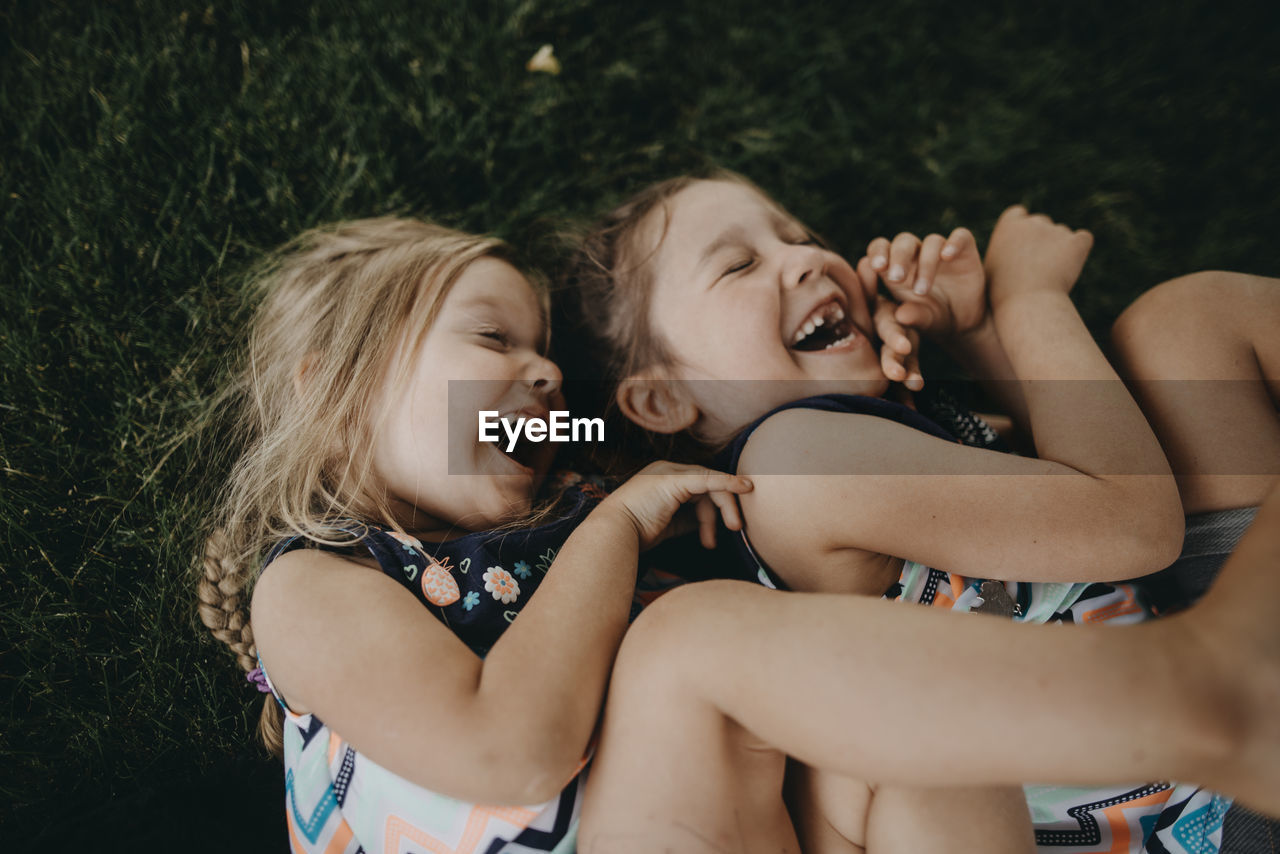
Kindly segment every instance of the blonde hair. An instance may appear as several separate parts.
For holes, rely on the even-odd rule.
[[[225,425],[220,442],[239,451],[223,490],[206,543],[197,588],[200,617],[216,638],[230,646],[244,672],[257,667],[257,654],[244,600],[261,560],[273,545],[295,534],[332,546],[352,543],[335,525],[335,520],[356,518],[399,529],[384,497],[361,494],[371,467],[373,430],[379,393],[389,370],[408,371],[408,358],[392,364],[402,343],[412,353],[435,319],[452,285],[473,261],[486,256],[510,259],[509,249],[496,238],[471,235],[415,219],[386,217],[343,222],[307,231],[267,257],[249,281],[257,307],[249,328],[248,341],[230,380],[209,406],[211,415]],[[278,756],[282,751],[282,713],[272,696],[265,695],[259,726],[261,740]]]

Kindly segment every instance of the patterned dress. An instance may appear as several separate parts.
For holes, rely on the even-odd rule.
[[[287,824],[292,850],[297,853],[469,852],[573,852],[588,757],[557,798],[542,804],[523,806],[490,806],[468,803],[424,788],[392,773],[364,755],[313,714],[295,714],[272,685],[272,691],[285,713],[284,742]],[[433,617],[447,626],[479,656],[484,656],[534,593],[570,532],[605,494],[598,485],[582,482],[565,492],[560,519],[530,530],[474,533],[445,543],[431,544],[356,522],[338,526],[377,562],[382,572],[410,590]],[[269,555],[263,568],[282,553],[316,544],[298,536],[280,543]]]
[[[1105,787],[1024,786],[1040,852],[1050,853],[1097,852],[1163,854],[1212,854],[1221,848],[1223,820],[1231,800],[1193,785],[1155,782]],[[997,582],[994,590],[987,579],[973,579],[905,560],[899,579],[885,594],[886,599],[968,612],[996,597],[1006,603],[1012,619],[1022,622],[1090,623],[1116,625],[1142,622],[1154,616],[1141,589],[1134,584]],[[849,395],[826,395],[802,399],[775,409],[746,428],[723,453],[718,463],[727,471],[734,472],[749,435],[770,416],[785,409],[800,408],[871,415],[890,419],[943,439],[998,450],[1006,450],[992,429],[944,392],[918,402],[929,415],[884,399]],[[746,573],[768,588],[786,589],[780,578],[754,553],[744,532],[736,542]],[[1141,725],[1134,720],[1123,725]]]

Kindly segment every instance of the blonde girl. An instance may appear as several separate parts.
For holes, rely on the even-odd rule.
[[[537,519],[527,519],[551,461],[544,445],[508,454],[475,438],[479,410],[536,416],[562,407],[559,369],[545,357],[547,326],[542,295],[509,261],[501,243],[410,219],[372,219],[309,231],[274,255],[258,278],[260,301],[234,381],[214,405],[235,408],[235,428],[227,439],[239,452],[208,546],[199,588],[201,618],[266,692],[260,734],[285,763],[287,823],[293,851],[531,851],[571,849],[590,744],[611,664],[632,607],[639,550],[658,538],[678,507],[695,496],[708,497],[737,525],[731,494],[749,489],[748,482],[696,467],[656,464],[609,496],[585,483],[571,489]],[[698,509],[704,527],[713,521],[709,502]],[[252,620],[243,606],[252,587]]]
[[[751,553],[763,576],[799,591],[880,594],[897,580],[909,601],[940,601],[968,609],[987,591],[954,576],[1052,582],[1053,609],[1034,608],[1069,619],[1090,582],[1137,576],[1159,569],[1177,557],[1183,522],[1175,484],[1156,438],[1066,298],[1088,253],[1092,238],[1013,208],[1000,218],[984,266],[969,233],[875,241],[857,269],[817,244],[808,230],[744,178],[720,172],[707,179],[683,178],[652,187],[615,212],[587,242],[577,271],[602,335],[611,345],[620,409],[635,422],[660,434],[689,431],[711,446],[729,445],[728,467],[752,476],[758,487],[743,502]],[[685,790],[648,786],[648,774],[661,773],[663,754],[651,750],[628,763],[606,738],[608,776],[595,789],[612,792],[626,778],[679,816],[673,823],[703,828],[709,837],[729,832],[745,798],[765,798],[782,773],[781,757],[762,748],[800,745],[797,756],[839,773],[799,779],[792,807],[802,842],[836,850],[899,838],[875,832],[875,793],[856,779],[837,779],[855,767],[875,781],[1016,781],[976,768],[969,778],[950,770],[935,776],[813,750],[813,744],[734,726],[759,713],[778,725],[789,713],[821,718],[809,704],[789,702],[797,695],[699,695],[713,730],[716,712],[732,719],[726,731],[753,750],[749,762],[769,768],[768,783],[746,795],[742,773],[704,778],[697,825]],[[948,442],[913,412],[868,400],[886,393],[890,371],[872,345],[868,297],[880,276],[906,301],[897,318],[940,334],[980,377],[1038,382],[1006,385],[1011,408],[1031,430],[1040,459],[1014,457]],[[770,641],[794,653],[788,683],[807,678],[830,692],[825,701],[855,705],[862,669],[841,670],[815,651],[836,639],[813,624],[785,642],[770,628]],[[603,834],[630,825],[618,800],[602,794],[592,799],[591,827]],[[1088,779],[1088,775],[1029,765],[1021,778]],[[1003,716],[1042,714],[1050,708],[1031,696]],[[1211,799],[1203,807],[1217,814],[1199,828],[1217,829],[1225,803]],[[1116,779],[1091,750],[1079,751],[1095,761],[1094,779]],[[1121,822],[1108,827],[1117,845],[1126,847],[1130,830]],[[763,656],[760,635],[730,634]],[[1093,614],[1141,612],[1123,600]],[[1246,500],[1257,500],[1269,477],[1254,477]],[[1011,673],[1070,673],[1044,663]],[[1022,754],[1032,747],[1016,737],[1002,753]],[[1265,442],[1253,444],[1257,459],[1275,465]],[[922,824],[898,827],[918,846]],[[671,753],[686,762],[691,745],[681,742]],[[1155,791],[1135,791],[1129,800],[1152,802]],[[632,709],[618,702],[618,716],[631,723]],[[733,749],[717,757],[732,768]]]

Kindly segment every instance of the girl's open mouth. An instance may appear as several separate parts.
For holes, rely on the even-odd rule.
[[[516,442],[515,446],[509,453],[506,449],[505,440],[496,444],[496,449],[506,457],[528,473],[534,473],[538,462],[540,446],[527,440],[522,435]]]
[[[805,352],[813,352],[839,348],[854,342],[859,334],[851,320],[847,318],[843,309],[837,302],[833,301],[818,308],[805,320],[800,329],[795,332],[789,347],[793,350]]]

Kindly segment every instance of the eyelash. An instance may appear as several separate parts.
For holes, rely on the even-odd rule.
[[[510,346],[510,340],[505,331],[497,328],[480,329],[478,333],[481,337],[492,340],[500,344],[505,348]]]
[[[725,270],[722,277],[746,270],[754,263],[754,257],[737,261]],[[803,239],[792,241],[786,241],[794,245],[817,245],[817,240],[809,236]]]

